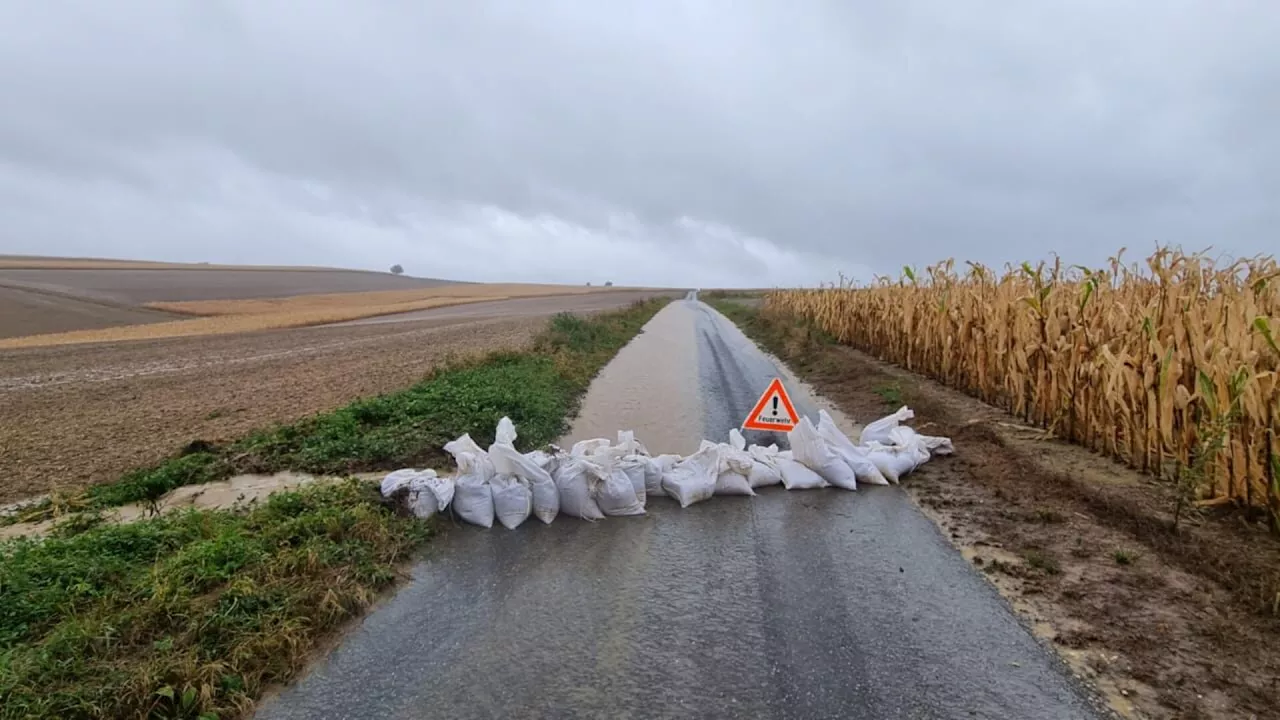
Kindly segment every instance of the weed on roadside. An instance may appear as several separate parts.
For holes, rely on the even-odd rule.
[[[900,382],[895,380],[893,382],[884,384],[874,388],[873,392],[884,400],[885,404],[890,407],[897,408],[904,405],[902,388]]]
[[[1083,537],[1077,536],[1074,544],[1070,552],[1073,557],[1082,559],[1092,557],[1094,553],[1093,549],[1085,545]]]
[[[1024,555],[1024,559],[1029,567],[1039,570],[1049,575],[1056,575],[1060,573],[1060,567],[1058,561],[1050,555],[1038,550],[1028,550]]]
[[[1118,548],[1112,552],[1112,558],[1118,565],[1127,566],[1133,564],[1136,560],[1136,554],[1125,549]]]
[[[1043,508],[1037,508],[1034,513],[1034,517],[1036,521],[1045,524],[1058,524],[1065,521],[1064,516],[1056,510]]]

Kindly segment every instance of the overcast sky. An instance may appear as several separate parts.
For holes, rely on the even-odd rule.
[[[322,264],[379,269],[401,262],[410,274],[458,279],[770,286],[887,273],[953,256],[996,264],[1060,253],[1068,261],[1097,264],[1125,244],[1134,257],[1160,241],[1248,256],[1280,245],[1280,2],[1160,0],[915,0],[508,0],[0,0],[0,252],[225,262]]]

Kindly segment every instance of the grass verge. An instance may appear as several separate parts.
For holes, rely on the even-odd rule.
[[[265,686],[291,678],[320,639],[365,608],[396,579],[395,566],[432,533],[432,525],[400,517],[382,505],[375,486],[353,480],[318,484],[273,496],[261,506],[236,512],[194,510],[124,525],[77,522],[108,506],[153,500],[179,485],[218,480],[239,472],[288,470],[328,473],[443,464],[442,443],[467,431],[485,445],[502,414],[514,419],[524,447],[543,445],[563,433],[591,379],[667,301],[656,300],[587,319],[558,315],[528,352],[498,354],[436,370],[406,391],[364,400],[292,425],[278,427],[221,447],[199,442],[165,463],[27,513],[50,515],[60,507],[80,509],[49,538],[0,541],[0,718],[230,718],[246,713]]]

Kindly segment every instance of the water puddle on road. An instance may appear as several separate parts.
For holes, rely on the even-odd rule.
[[[676,301],[664,308],[645,325],[641,333],[625,346],[592,383],[569,433],[560,443],[566,448],[575,441],[598,437],[602,428],[632,430],[652,454],[675,453],[687,455],[696,451],[702,438],[703,410],[697,374],[698,363],[693,311],[686,302]]]
[[[267,475],[245,474],[222,481],[179,487],[165,495],[157,502],[155,510],[143,504],[130,504],[103,511],[103,521],[110,523],[131,523],[157,514],[165,514],[188,508],[208,510],[226,510],[247,506],[265,499],[275,493],[294,489],[313,482],[339,479],[301,473],[284,472]],[[17,523],[0,528],[0,540],[22,536],[43,537],[68,516],[63,516],[37,522]],[[354,476],[365,479],[380,479],[384,473],[361,473]]]

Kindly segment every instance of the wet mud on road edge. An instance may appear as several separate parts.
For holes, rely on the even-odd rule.
[[[1107,502],[1117,491],[1155,493],[1149,484],[1134,473],[1079,448],[1051,440],[996,409],[933,382],[844,347],[803,326],[760,316],[758,310],[730,301],[713,302],[767,350],[786,360],[798,375],[855,419],[866,422],[907,403],[918,411],[915,426],[925,432],[953,436],[958,452],[952,463],[929,463],[903,483],[916,501],[967,559],[1004,595],[1027,626],[1083,679],[1096,688],[1119,715],[1132,718],[1225,718],[1274,716],[1280,704],[1280,661],[1272,648],[1280,647],[1280,626],[1227,587],[1168,556],[1187,546],[1160,539],[1165,532],[1117,520],[1129,507]],[[1241,547],[1218,536],[1222,553]],[[1276,543],[1263,536],[1257,546],[1269,551]],[[1213,522],[1205,521],[1196,530],[1198,540]],[[1084,495],[1085,486],[1101,489]]]

